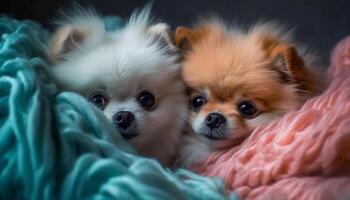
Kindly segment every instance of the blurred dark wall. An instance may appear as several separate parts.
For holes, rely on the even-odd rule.
[[[338,41],[350,33],[350,0],[239,0],[196,0],[192,1],[188,0],[176,0],[172,1],[162,0],[155,0],[153,8],[155,15],[168,22],[174,27],[178,25],[190,25],[195,20],[197,16],[205,16],[209,14],[215,14],[228,20],[245,26],[260,20],[271,20],[278,21],[292,28],[296,27],[296,40],[306,44],[320,54],[324,62],[328,61],[329,55],[331,50]],[[73,6],[72,0],[0,0],[0,12],[5,13],[19,19],[30,19],[38,21],[47,27],[52,28],[50,21],[53,17],[57,16],[60,9],[64,10]],[[92,5],[104,15],[119,15],[123,17],[129,16],[133,9],[144,5],[149,1],[139,0],[92,0],[88,1],[76,0],[81,6]]]

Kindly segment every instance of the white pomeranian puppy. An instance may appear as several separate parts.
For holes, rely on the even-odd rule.
[[[49,49],[49,54],[55,65],[52,69],[52,76],[61,89],[74,91],[84,96],[103,111],[106,116],[116,128],[116,132],[131,143],[142,155],[157,158],[162,164],[170,164],[187,116],[187,103],[184,86],[181,80],[181,71],[177,49],[172,43],[169,27],[163,23],[155,23],[150,18],[150,8],[134,12],[124,27],[110,32],[106,31],[104,21],[93,12],[80,11],[78,15],[65,20],[54,34]]]

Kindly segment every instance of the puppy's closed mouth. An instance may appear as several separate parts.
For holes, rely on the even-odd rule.
[[[226,140],[227,138],[227,137],[223,132],[216,130],[210,130],[200,133],[202,135],[208,139],[213,140]]]
[[[117,128],[118,131],[124,139],[128,140],[133,138],[137,136],[138,136],[138,135],[137,131],[133,128],[121,129],[123,128]]]
[[[133,134],[125,133],[121,132],[121,134],[123,138],[128,140],[133,138],[137,136],[139,134]]]

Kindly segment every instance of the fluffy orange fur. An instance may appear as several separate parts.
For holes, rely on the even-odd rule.
[[[301,49],[297,48],[286,33],[277,26],[269,24],[259,24],[246,31],[239,29],[229,28],[218,21],[212,21],[199,24],[192,29],[181,27],[177,28],[175,36],[175,42],[184,52],[182,77],[189,88],[191,99],[198,95],[206,96],[206,104],[196,111],[192,111],[190,121],[191,126],[197,126],[211,113],[220,113],[225,117],[227,124],[225,131],[227,144],[233,144],[233,141],[247,137],[257,125],[265,124],[291,110],[297,109],[305,100],[318,93],[322,86],[318,75],[312,67],[314,58]],[[238,104],[243,101],[253,102],[259,113],[255,118],[245,118],[238,110]],[[223,146],[222,141],[213,141],[222,143],[218,146]]]

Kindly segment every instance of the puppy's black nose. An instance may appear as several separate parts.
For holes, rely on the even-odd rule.
[[[219,128],[220,126],[221,125],[225,123],[226,122],[225,118],[222,114],[216,113],[211,113],[206,117],[205,122],[208,127],[212,129]]]
[[[126,129],[125,128],[129,127],[134,119],[134,115],[131,112],[127,111],[121,111],[117,113],[113,116],[114,123],[119,127],[122,128]]]

